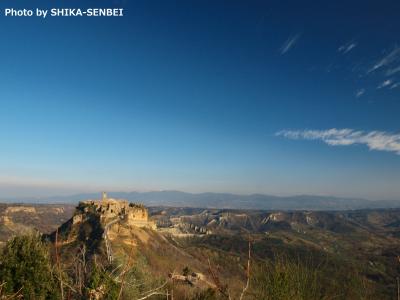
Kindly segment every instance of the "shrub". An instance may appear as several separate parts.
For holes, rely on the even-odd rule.
[[[209,288],[203,291],[197,292],[196,292],[194,296],[190,299],[193,300],[217,300],[218,298],[216,293],[214,289]]]
[[[373,299],[371,286],[368,283],[356,270],[350,266],[336,266],[329,262],[316,265],[312,259],[307,259],[303,260],[291,258],[284,256],[277,256],[273,261],[269,261],[256,267],[253,272],[251,279],[251,294],[253,294],[255,299],[273,300],[288,300],[286,299],[301,300],[333,299]]]
[[[87,294],[88,298],[92,298],[91,295],[96,294],[101,295],[101,299],[107,300],[108,299],[110,300],[117,299],[119,293],[120,285],[115,282],[108,272],[99,269],[97,265],[95,264],[91,272],[87,285]]]
[[[24,295],[24,299],[58,299],[58,288],[52,270],[47,246],[42,242],[39,234],[29,234],[31,235],[18,236],[8,241],[1,255],[0,272],[0,282],[4,282],[4,288],[6,292],[11,293],[19,292]]]
[[[322,290],[318,282],[318,270],[304,265],[298,260],[290,259],[286,257],[278,257],[272,262],[268,262],[256,269],[252,279],[252,284],[256,300],[257,299],[263,299],[267,300],[271,299],[278,300],[285,300],[289,299],[298,300],[307,300],[322,299]]]

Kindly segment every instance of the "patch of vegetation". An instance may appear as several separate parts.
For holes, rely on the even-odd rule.
[[[275,259],[255,266],[251,280],[251,290],[249,299],[253,299],[278,300],[285,300],[289,299],[298,300],[306,300],[329,299],[376,299],[370,285],[356,271],[342,268],[335,269],[328,263],[321,265],[316,265],[312,259],[305,261],[280,255],[275,257]]]
[[[53,272],[48,250],[47,245],[41,241],[41,237],[37,234],[30,234],[32,235],[17,236],[7,242],[1,254],[0,273],[0,282],[4,282],[4,290],[9,293],[19,293],[23,295],[25,299],[59,299],[58,291],[55,277]]]
[[[105,300],[111,300],[118,299],[120,289],[120,285],[111,277],[109,272],[102,270],[95,264],[91,272],[88,280],[86,286],[86,297],[92,299],[96,297],[97,294],[100,298]]]

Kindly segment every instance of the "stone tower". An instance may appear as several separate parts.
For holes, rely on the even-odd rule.
[[[102,201],[105,202],[107,201],[107,193],[106,192],[102,192]]]

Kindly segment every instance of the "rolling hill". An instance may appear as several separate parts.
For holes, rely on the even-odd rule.
[[[109,195],[113,197],[126,199],[130,201],[143,203],[147,206],[162,206],[185,207],[210,208],[247,209],[274,210],[347,210],[377,208],[393,208],[400,207],[400,200],[387,200],[373,201],[364,199],[352,198],[342,198],[327,196],[304,195],[283,197],[260,194],[241,195],[226,193],[202,193],[196,194],[177,191],[156,191],[152,192],[110,192]],[[75,203],[87,199],[96,199],[99,193],[92,193],[90,194],[79,194],[68,196],[60,196],[36,198],[26,198],[2,199],[1,202],[45,203]]]

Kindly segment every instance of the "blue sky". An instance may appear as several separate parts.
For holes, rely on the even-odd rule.
[[[398,34],[400,23],[398,1],[334,1],[324,3],[296,1],[19,1],[1,1],[0,7],[42,8],[63,7],[124,7],[126,16],[119,18],[13,18],[0,16],[0,197],[8,197],[68,194],[85,191],[116,190],[120,191],[174,189],[192,192],[266,193],[279,195],[310,194],[361,197],[372,199],[399,199],[400,193],[400,38]]]

